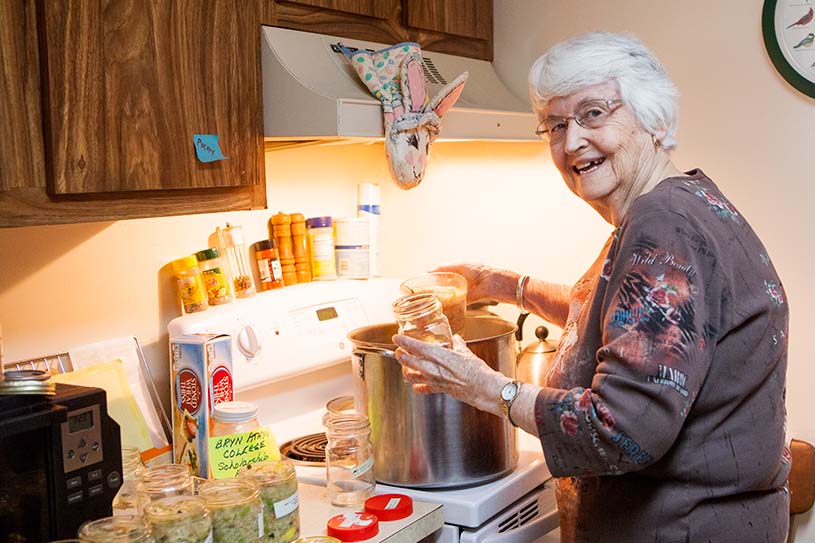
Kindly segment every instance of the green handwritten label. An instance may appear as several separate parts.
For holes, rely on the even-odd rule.
[[[213,437],[209,438],[210,467],[213,478],[236,478],[239,469],[249,464],[270,460],[280,460],[280,454],[274,437],[268,428],[260,428],[249,432]]]

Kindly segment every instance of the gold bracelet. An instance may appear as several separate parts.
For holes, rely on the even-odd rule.
[[[530,277],[529,275],[523,275],[519,278],[516,290],[516,304],[521,313],[524,314],[529,313],[524,306],[524,290],[527,282],[529,281]]]

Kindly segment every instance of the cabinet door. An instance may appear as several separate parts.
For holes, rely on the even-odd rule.
[[[45,187],[45,168],[42,138],[42,123],[40,101],[39,57],[37,47],[36,12],[34,3],[15,0],[0,0],[0,102],[0,188],[1,192],[33,186]]]
[[[40,3],[45,96],[45,140],[50,193],[58,195],[244,186],[262,183],[262,103],[259,50],[259,3],[245,0],[48,0]],[[196,158],[193,134],[217,134],[220,147],[227,159],[204,163]]]
[[[403,22],[407,27],[484,40],[492,39],[492,5],[491,0],[447,0],[443,1],[427,0],[403,0],[402,4]]]
[[[389,44],[410,41],[418,42],[425,50],[492,61],[493,55],[492,0],[269,0],[267,8],[270,12],[265,19],[269,24],[286,28]]]

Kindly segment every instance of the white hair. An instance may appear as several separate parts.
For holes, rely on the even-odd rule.
[[[536,60],[529,73],[529,90],[533,108],[540,113],[553,98],[566,96],[590,86],[615,81],[619,88],[623,102],[630,107],[645,130],[654,135],[659,131],[666,133],[660,140],[661,146],[667,150],[675,148],[677,143],[675,137],[678,113],[678,91],[653,53],[637,38],[631,35],[606,32],[589,32],[558,43]]]

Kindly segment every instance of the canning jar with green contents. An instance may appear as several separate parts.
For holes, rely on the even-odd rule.
[[[285,459],[274,461],[266,461],[247,465],[238,472],[239,479],[248,479],[252,481],[259,487],[264,507],[264,541],[271,543],[289,543],[299,538],[300,528],[298,486],[295,469],[292,463]]]
[[[212,524],[206,504],[202,498],[195,496],[175,496],[157,500],[150,503],[144,508],[144,516],[151,526],[155,543],[206,543],[212,540]]]
[[[118,516],[108,517],[84,523],[79,530],[78,535],[80,543],[154,543],[151,527],[141,516],[120,515]]]
[[[199,494],[205,500],[212,519],[213,531],[213,543],[254,543],[262,541],[264,533],[263,505],[257,485],[247,479],[217,479],[208,481],[202,485]]]

